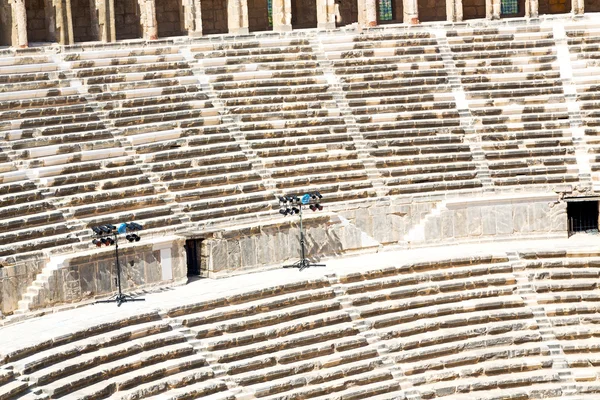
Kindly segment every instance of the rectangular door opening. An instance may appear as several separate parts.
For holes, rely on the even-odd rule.
[[[598,232],[598,220],[599,212],[598,201],[594,200],[595,201],[572,201],[567,203],[568,226],[569,232],[569,236],[578,232]]]
[[[202,265],[202,245],[203,239],[188,239],[186,241],[185,248],[187,256],[187,276],[191,278],[203,276],[202,275],[203,270]]]

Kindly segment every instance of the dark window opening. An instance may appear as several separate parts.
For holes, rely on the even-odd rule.
[[[598,201],[575,201],[567,203],[568,226],[569,232],[569,236],[577,232],[586,232],[590,231],[594,232],[598,232],[598,215],[599,217]]]
[[[203,239],[190,239],[186,241],[185,247],[187,259],[187,277],[197,277],[201,276],[204,268],[203,268],[202,245]]]

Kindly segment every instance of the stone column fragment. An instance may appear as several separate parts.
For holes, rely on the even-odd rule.
[[[158,38],[158,34],[156,14],[156,5],[155,0],[138,0],[140,9],[140,23],[142,27],[143,38],[149,40],[155,40]]]
[[[377,0],[358,0],[358,22],[359,26],[364,28],[368,27],[372,27],[377,25]]]
[[[98,40],[105,42],[112,42],[116,41],[115,15],[114,14],[114,0],[90,0],[94,2],[94,9],[97,16],[96,18],[98,26]]]
[[[486,18],[489,19],[496,20],[500,19],[501,13],[501,0],[486,0]]]
[[[183,4],[184,18],[184,28],[190,36],[202,36],[202,17],[201,4],[200,0],[184,0]]]
[[[446,7],[447,21],[452,22],[461,22],[463,19],[463,4],[462,0],[446,0]]]
[[[272,0],[272,11],[273,31],[278,32],[291,31],[292,29],[291,19],[292,17],[291,0]]]
[[[526,0],[525,3],[525,16],[529,18],[537,18],[539,14],[539,5],[538,0]]]
[[[316,0],[317,10],[317,29],[335,29],[336,25],[335,14],[335,4],[334,0]]]
[[[53,0],[54,17],[55,25],[55,40],[59,43],[63,45],[73,44],[74,42],[70,0]]]
[[[418,4],[417,0],[403,0],[403,22],[407,24],[419,24],[418,8]]]
[[[576,15],[583,15],[584,13],[585,6],[584,5],[584,0],[572,0],[572,13]]]
[[[12,46],[20,48],[24,48],[28,47],[27,28],[27,18],[25,4],[25,0],[11,0],[13,1],[10,3],[11,7],[13,26],[16,28],[12,30],[13,34],[12,41]]]
[[[230,34],[249,34],[248,7],[247,0],[228,0],[227,14],[228,12],[228,29]]]

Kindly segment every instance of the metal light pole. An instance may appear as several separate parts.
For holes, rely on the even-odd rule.
[[[132,296],[128,295],[122,293],[121,276],[121,269],[119,259],[118,249],[119,231],[114,229],[110,229],[108,233],[105,229],[101,229],[108,234],[103,238],[112,235],[115,247],[115,258],[117,274],[117,285],[118,293],[109,298],[110,299],[96,301],[96,303],[117,303],[118,308],[123,302],[143,301],[146,299],[140,298],[133,298]],[[131,225],[135,225],[140,228],[135,228],[135,230],[143,229],[140,225],[136,224],[129,224]],[[106,225],[102,227],[112,227],[112,225]],[[140,238],[135,235],[138,241]],[[97,232],[95,228],[93,232]],[[129,239],[129,235],[127,238]]]
[[[314,212],[317,209],[322,210],[322,207],[317,203],[315,208],[315,204],[310,204],[310,200],[311,199],[316,199],[317,197],[322,198],[321,194],[316,191],[313,195],[308,194],[304,195],[301,203],[297,196],[280,197],[280,201],[284,204],[290,203],[294,205],[291,209],[292,210],[296,207],[298,207],[298,212],[300,220],[300,251],[301,259],[293,264],[283,266],[283,268],[297,268],[301,271],[310,267],[324,267],[327,265],[323,264],[311,263],[309,259],[306,256],[306,251],[305,238],[303,224],[303,207],[311,205]],[[280,211],[281,214],[285,215],[294,213],[286,206],[285,212]],[[308,195],[309,200],[305,201]],[[286,200],[282,202],[283,198]]]

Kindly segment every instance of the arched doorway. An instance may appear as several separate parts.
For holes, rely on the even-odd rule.
[[[248,16],[249,30],[250,32],[257,31],[267,31],[272,30],[272,0],[248,0]]]
[[[335,2],[337,7],[339,11],[339,15],[340,19],[336,21],[336,26],[340,27],[352,24],[358,22],[358,7],[357,0],[336,0]]]
[[[201,0],[202,20],[202,24],[203,34],[209,34],[228,33],[228,27],[227,0]]]
[[[156,2],[156,12],[158,37],[180,36],[184,33],[181,25],[182,2],[177,0],[161,0]]]
[[[418,13],[420,22],[439,21],[446,21],[446,0],[418,0]]]
[[[315,0],[291,0],[292,12],[292,28],[296,29],[317,28],[317,12],[315,2]]]
[[[572,8],[571,4],[571,0],[565,0],[562,2],[551,0],[539,0],[539,15],[548,14],[559,14],[570,13]]]
[[[49,42],[55,39],[48,31],[47,14],[49,10],[46,9],[44,0],[26,0],[25,3],[27,18],[27,37],[29,42]]]
[[[395,23],[403,23],[403,0],[378,0],[377,5],[377,14],[378,24]]]
[[[486,0],[474,0],[469,2],[463,2],[463,20],[476,19],[482,19],[486,18]]]
[[[115,1],[115,20],[116,36],[117,40],[142,38],[140,22],[140,17],[139,6],[137,0],[123,0],[121,1]]]
[[[95,9],[92,8],[89,0],[71,0],[71,10],[73,30],[73,40],[76,42],[86,42],[99,40],[98,33],[97,21],[95,21]]]

